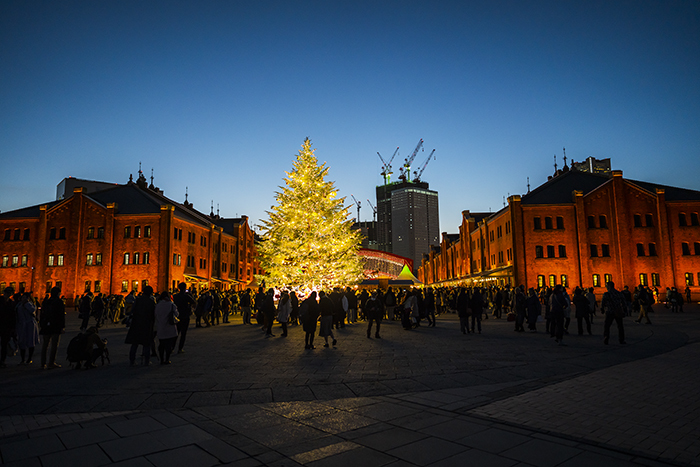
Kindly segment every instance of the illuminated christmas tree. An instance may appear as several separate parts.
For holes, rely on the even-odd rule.
[[[263,239],[258,248],[258,256],[268,284],[279,286],[327,288],[337,286],[353,285],[362,279],[362,263],[357,251],[361,243],[360,233],[351,229],[352,220],[348,220],[349,208],[344,206],[344,198],[337,198],[337,191],[332,182],[324,180],[329,170],[325,163],[319,166],[311,146],[311,141],[307,138],[297,156],[291,172],[286,172],[285,186],[276,195],[276,204],[268,214],[270,219],[263,222]]]

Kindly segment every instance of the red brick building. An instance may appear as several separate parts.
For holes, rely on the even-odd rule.
[[[64,199],[0,214],[0,259],[0,290],[11,284],[16,290],[30,290],[39,295],[59,284],[65,296],[71,298],[89,289],[107,294],[125,294],[132,290],[140,291],[149,284],[157,291],[172,289],[182,280],[198,288],[240,289],[252,282],[259,269],[256,258],[255,239],[246,216],[236,219],[225,219],[213,214],[206,215],[194,209],[190,202],[178,203],[167,198],[140,174],[138,181],[88,193],[80,186]]]
[[[556,285],[594,287],[597,293],[603,293],[606,280],[612,280],[618,285],[634,286],[641,283],[664,290],[674,286],[682,291],[689,285],[694,300],[700,298],[700,191],[691,190],[626,179],[619,170],[607,175],[588,173],[566,168],[529,194],[511,196],[506,207],[495,213],[472,213],[464,211],[458,235],[443,234],[441,244],[424,257],[417,278],[427,284],[523,284],[529,287]]]

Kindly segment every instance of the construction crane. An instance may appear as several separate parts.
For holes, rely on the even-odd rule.
[[[399,147],[397,147],[394,153],[387,163],[378,151],[377,153],[383,164],[381,174],[384,178],[385,184],[389,184],[390,180],[390,177],[393,173],[391,164],[393,160],[399,151]]]
[[[411,170],[411,166],[418,152],[423,145],[423,140],[420,138],[419,142],[410,157],[406,159],[401,171],[400,179],[406,181],[410,181]]]
[[[435,150],[434,148],[422,166],[420,170],[414,172],[414,181],[419,182],[420,182],[421,177],[423,172],[427,166],[429,162],[433,156]]]
[[[372,205],[371,201],[368,198],[367,201],[368,202],[370,206],[373,211],[373,222],[377,222],[376,221],[377,210],[376,207]]]
[[[357,207],[357,213],[358,211],[357,218],[357,222],[359,225],[360,221],[360,215],[361,203],[351,194],[352,199],[354,200]]]

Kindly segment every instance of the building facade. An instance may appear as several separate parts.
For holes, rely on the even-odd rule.
[[[377,245],[379,250],[392,253],[412,259],[414,264],[418,265],[424,253],[429,252],[430,246],[439,244],[439,226],[438,193],[429,189],[428,183],[416,181],[402,181],[377,187]]]
[[[683,292],[688,286],[695,300],[700,297],[700,191],[696,191],[625,179],[621,171],[612,171],[610,176],[565,169],[528,194],[511,196],[506,207],[494,214],[464,212],[458,235],[443,235],[441,244],[424,257],[417,278],[427,284],[506,284],[539,287],[556,285],[594,287],[597,294],[602,294],[606,282],[612,280],[618,285],[636,286],[640,283],[663,290],[667,287],[676,287]]]
[[[71,299],[87,290],[109,294],[125,294],[132,290],[140,291],[148,284],[157,291],[174,290],[179,282],[189,282],[191,287],[201,288],[240,289],[252,282],[259,269],[256,258],[255,239],[245,216],[239,219],[224,219],[215,214],[206,215],[195,210],[190,203],[178,203],[165,197],[152,183],[149,187],[141,173],[137,181],[88,193],[81,187],[75,187],[72,195],[52,202],[0,214],[0,230],[3,236],[0,245],[0,290],[11,285],[17,290],[31,291],[40,296],[54,286],[60,286],[64,295]]]

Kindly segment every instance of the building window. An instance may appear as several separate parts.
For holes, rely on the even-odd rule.
[[[47,281],[46,284],[46,293],[49,294],[52,288],[52,283],[51,281]],[[0,289],[0,293],[2,292]],[[4,286],[4,283],[3,284]]]
[[[141,286],[142,284],[142,290],[149,285],[149,281],[147,280],[142,280]]]
[[[142,264],[150,264],[150,256],[149,252],[144,252],[143,255],[143,259]],[[178,265],[180,265],[180,261],[178,259]]]
[[[634,227],[640,227],[642,226],[641,215],[639,214],[634,214]]]
[[[17,255],[13,255],[12,258],[12,267],[17,267],[19,264],[19,256]]]
[[[124,253],[123,260],[123,264],[125,265],[129,265],[130,263],[130,254],[128,253]]]
[[[549,275],[549,287],[553,287],[552,288],[556,286],[556,275]]]
[[[590,256],[593,257],[598,257],[598,246],[594,244],[591,244],[590,247]]]
[[[639,276],[640,285],[647,286],[648,284],[647,274],[645,273],[640,273]]]
[[[140,264],[140,253],[136,252],[133,255],[133,264],[137,264],[136,265]]]
[[[20,239],[20,231],[19,229],[15,229],[14,232],[14,239],[15,241],[19,241]]]
[[[181,241],[182,239],[182,229],[178,229],[178,240]]]
[[[8,255],[4,255],[2,261],[2,266],[3,268],[8,267],[9,261],[9,257]]]
[[[135,226],[134,229],[134,238],[140,238],[141,236],[141,226]]]
[[[175,227],[174,230],[174,240],[177,240],[178,238],[178,228]]]
[[[698,214],[697,212],[693,212],[692,214],[691,212],[691,224],[692,226],[696,226],[700,225]]]
[[[21,266],[26,267],[28,264],[28,255],[24,254],[26,255],[22,255],[21,262]]]
[[[607,244],[602,244],[601,247],[601,256],[604,257],[608,257],[610,256],[610,252],[609,245]]]
[[[554,258],[555,256],[555,250],[553,245],[548,245],[547,248],[547,257],[550,258]]]
[[[30,240],[30,229],[24,229],[23,236],[23,240],[27,241]],[[695,213],[696,215],[697,217],[697,213]],[[697,225],[696,223],[695,225]]]
[[[534,217],[534,230],[541,230],[541,218],[539,217]]]
[[[600,275],[598,274],[593,274],[592,279],[593,277],[593,286],[596,287],[601,287],[600,280]]]
[[[567,275],[563,274],[560,277],[561,281],[561,285],[566,288],[567,286],[568,288],[568,279]]]
[[[510,221],[507,221],[505,225],[506,227],[506,235],[510,234],[511,229],[510,228]]]
[[[549,229],[548,230],[553,228],[552,219],[551,217],[545,217],[545,229]]]
[[[128,282],[127,280],[123,280],[121,284],[121,292],[123,293],[127,293],[128,291]]]
[[[85,292],[89,292],[91,289],[91,282],[90,280],[86,280],[84,284],[84,290]]]
[[[679,226],[687,226],[687,223],[686,214],[682,212],[678,214],[679,220]]]
[[[47,265],[50,266],[54,266],[55,264],[55,256],[53,255],[49,255]],[[5,259],[8,257],[4,257],[3,260],[3,267],[6,267],[6,263]]]
[[[88,253],[86,256],[86,265],[88,266],[92,266],[93,264],[93,255],[92,253]]]
[[[656,287],[660,286],[660,275],[657,273],[653,273],[651,274],[652,286]]]
[[[94,227],[89,227],[87,233],[87,238],[89,239],[93,239],[95,234],[95,230]]]
[[[539,245],[535,247],[535,257],[538,258],[542,258],[544,257],[543,252],[543,247]]]
[[[590,229],[594,229],[596,228],[595,217],[593,216],[588,216],[588,228]]]
[[[600,215],[599,218],[599,224],[601,229],[607,229],[607,219],[605,215]]]
[[[11,239],[11,231],[10,229],[6,229],[4,235],[4,241],[10,241]],[[54,233],[55,235],[55,230]]]
[[[562,216],[557,216],[556,219],[556,223],[557,229],[564,229],[564,220]]]
[[[95,293],[100,293],[101,291],[101,281],[97,280],[95,280],[94,285]]]
[[[559,245],[558,247],[559,257],[561,258],[565,258],[567,257],[566,252],[566,246],[564,245]]]
[[[64,264],[64,256],[63,254],[59,254],[58,256],[57,254],[57,265],[59,266],[63,266]]]
[[[124,238],[131,238],[131,226],[126,226],[124,229]]]
[[[637,250],[637,256],[642,257],[640,256],[645,256],[645,251],[644,246],[642,243],[638,243],[636,246]]]
[[[653,227],[654,225],[653,219],[653,215],[649,213],[648,212],[645,216],[645,222],[647,227]]]
[[[537,285],[538,289],[540,289],[544,287],[545,280],[545,276],[543,275],[538,275],[537,278]]]
[[[66,237],[66,229],[63,227],[62,226],[59,230],[59,239],[65,239]]]
[[[49,239],[52,240],[56,239],[56,228],[51,228],[49,232]],[[5,240],[9,240],[9,230],[6,230]]]
[[[685,274],[685,282],[686,286],[694,286],[694,278],[693,273],[687,272]]]
[[[173,265],[177,265],[177,254],[174,253],[173,256]]]
[[[694,254],[696,255],[700,255],[700,242],[695,242],[694,245]]]
[[[135,293],[138,292],[139,282],[138,280],[133,280],[132,283],[132,289]]]
[[[655,243],[650,243],[648,244],[649,256],[657,256]]]
[[[604,274],[604,285],[608,283],[608,282],[612,282],[612,275],[610,274]]]
[[[682,255],[687,256],[685,255],[690,255],[689,243],[685,242],[683,242],[682,245]]]
[[[102,265],[102,255],[101,253],[97,253],[95,256],[95,264],[98,265]]]
[[[56,287],[62,290],[62,281],[56,281],[55,286]]]
[[[100,239],[104,239],[105,231],[104,227],[99,227],[97,230],[97,238]]]
[[[144,229],[144,237],[147,238],[151,238],[151,226],[145,226]]]

